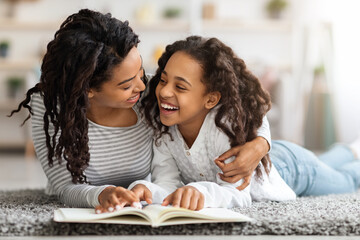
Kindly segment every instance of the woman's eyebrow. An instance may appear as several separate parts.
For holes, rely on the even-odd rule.
[[[182,77],[178,76],[173,77],[177,80],[182,81],[186,83],[191,86],[192,86],[191,83]],[[162,74],[163,74],[167,76],[167,72],[164,70],[163,69]]]
[[[132,77],[121,82],[117,84],[118,86],[123,84],[132,80],[136,77],[136,75]],[[143,60],[141,56],[140,55],[141,59],[141,66],[139,70],[139,71],[143,70]]]

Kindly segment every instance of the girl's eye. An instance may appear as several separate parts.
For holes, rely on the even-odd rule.
[[[131,86],[127,87],[124,87],[123,90],[127,90],[130,89]]]
[[[162,84],[166,83],[165,82],[165,80],[161,79],[158,81]]]

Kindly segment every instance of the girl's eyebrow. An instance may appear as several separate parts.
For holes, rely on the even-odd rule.
[[[123,84],[132,80],[136,77],[137,73],[136,75],[119,83],[117,84],[118,86]],[[144,69],[143,66],[143,60],[141,56],[140,55],[141,59],[141,66],[139,70],[140,71]]]
[[[182,77],[178,76],[173,77],[177,80],[182,81],[186,83],[192,87],[191,83]],[[163,74],[167,76],[167,72],[164,70],[163,69],[162,74]]]

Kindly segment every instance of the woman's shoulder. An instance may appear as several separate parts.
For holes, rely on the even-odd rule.
[[[43,117],[46,111],[44,103],[43,98],[40,92],[36,93],[34,93],[31,98],[30,105],[32,109],[32,113],[33,113],[31,117],[32,118],[32,122],[33,124],[40,123],[42,124],[43,122]]]

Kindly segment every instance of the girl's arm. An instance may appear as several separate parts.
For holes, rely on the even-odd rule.
[[[151,169],[151,182],[143,180],[139,180],[132,183],[127,189],[133,189],[137,185],[141,184],[145,186],[152,194],[152,203],[162,204],[164,198],[177,189],[183,185],[180,178],[180,174],[176,162],[162,140],[161,144],[157,147],[154,140],[153,149],[153,159]],[[146,200],[145,198],[140,200]]]
[[[72,178],[70,173],[66,167],[66,162],[63,158],[61,166],[55,158],[52,167],[49,167],[48,163],[46,141],[44,130],[43,131],[44,125],[43,118],[45,110],[41,96],[38,94],[34,94],[32,98],[31,104],[34,114],[32,117],[32,134],[37,156],[47,177],[48,181],[47,192],[50,194],[54,194],[58,196],[61,202],[72,207],[94,207],[99,205],[98,196],[106,188],[113,185],[94,186],[86,184],[75,184],[71,182]],[[54,131],[50,123],[49,130],[50,135],[52,135]]]
[[[224,174],[220,174],[220,178],[224,181],[231,183],[236,183],[241,179],[245,179],[242,185],[238,186],[238,189],[241,190],[247,187],[250,183],[253,172],[260,162],[261,159],[270,151],[271,147],[271,135],[268,121],[266,115],[263,119],[262,126],[258,130],[258,137],[253,140],[248,142],[243,145],[236,146],[227,151],[218,157],[215,162]],[[231,163],[225,164],[224,161],[232,156],[236,156],[235,160]]]

